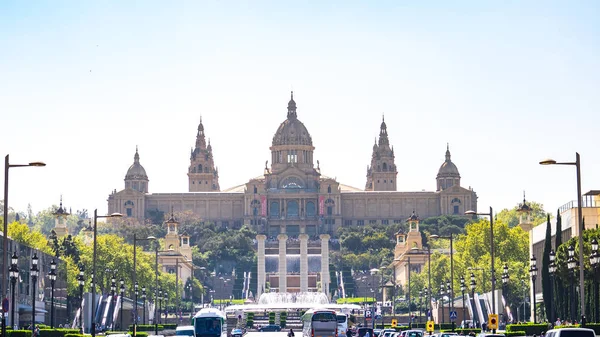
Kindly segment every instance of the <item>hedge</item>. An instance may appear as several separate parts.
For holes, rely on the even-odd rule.
[[[84,337],[84,335],[82,334],[65,334],[65,337]]]
[[[506,332],[519,331],[524,331],[526,335],[539,335],[548,330],[549,330],[549,325],[545,323],[541,324],[538,324],[529,323],[525,324],[510,324],[506,326]]]
[[[32,335],[32,331],[30,330],[14,330],[10,331],[7,331],[7,336],[10,337],[31,337]]]
[[[248,327],[252,328],[254,324],[254,323],[253,319],[247,319],[246,323],[246,327]]]
[[[63,328],[59,329],[40,329],[39,333],[39,337],[65,337],[66,334],[78,334],[80,333],[78,329],[66,329]]]
[[[162,324],[163,328],[163,329],[168,330],[175,330],[177,326],[177,324],[165,323],[166,324]]]
[[[466,328],[464,329],[455,329],[455,332],[459,334],[460,335],[467,335],[472,332],[476,334],[482,333],[480,328]]]
[[[509,337],[512,336],[526,336],[526,335],[525,331],[512,331],[508,332],[509,331],[505,332],[505,336]]]
[[[144,331],[153,331],[155,330],[155,326],[153,325],[137,325],[137,332]],[[171,329],[175,329],[176,324],[164,324],[164,325],[160,324],[158,326],[158,330],[160,331],[165,330],[165,326],[175,326]],[[129,327],[129,331],[132,332],[133,332],[133,325],[130,325]]]

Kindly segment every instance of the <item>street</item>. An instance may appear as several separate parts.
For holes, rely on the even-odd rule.
[[[264,336],[283,337],[287,336],[287,332],[286,331],[283,331],[279,332],[250,332],[245,335],[245,337],[257,337]],[[301,332],[295,332],[296,337],[297,336],[301,336]]]

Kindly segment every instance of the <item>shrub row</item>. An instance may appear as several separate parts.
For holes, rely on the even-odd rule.
[[[41,337],[65,337],[66,334],[79,334],[79,330],[77,329],[44,329],[40,328],[39,335]]]
[[[526,335],[525,331],[507,331],[506,333],[505,331],[505,336],[509,337],[514,336],[526,336]]]
[[[155,326],[153,325],[137,325],[137,332],[144,331],[153,331],[155,330]],[[175,326],[171,329],[175,329],[176,325],[177,324],[159,324],[158,326],[158,330],[160,331],[165,330],[165,326]],[[133,325],[130,325],[129,327],[129,331],[132,332],[133,332]]]
[[[506,330],[507,332],[518,331],[524,331],[526,335],[539,335],[544,332],[550,329],[549,325],[545,323],[541,324],[525,323],[527,324],[510,324],[506,326]]]
[[[7,330],[7,336],[10,337],[31,337],[32,335],[32,331],[30,330]]]
[[[166,324],[162,324],[164,329],[167,330],[175,330],[177,326],[177,324],[165,323]]]

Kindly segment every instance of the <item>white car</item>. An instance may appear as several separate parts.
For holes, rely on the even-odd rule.
[[[596,337],[594,330],[590,329],[582,328],[563,328],[559,329],[548,330],[545,334],[545,337]]]

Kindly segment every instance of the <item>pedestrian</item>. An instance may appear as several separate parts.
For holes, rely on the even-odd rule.
[[[290,330],[287,335],[289,337],[294,337],[295,335],[292,328],[291,330],[290,328]]]

